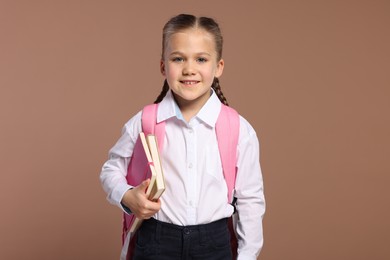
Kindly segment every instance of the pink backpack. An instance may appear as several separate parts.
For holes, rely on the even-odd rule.
[[[223,170],[228,189],[228,201],[233,202],[233,193],[236,177],[236,161],[239,132],[239,118],[238,114],[234,109],[222,104],[221,110],[216,123],[216,132]],[[126,178],[128,183],[133,186],[138,186],[144,180],[150,177],[148,163],[139,138],[138,138],[135,145],[134,150],[128,169]],[[163,143],[165,134],[165,121],[156,124],[158,104],[153,104],[144,107],[142,114],[142,129],[145,134],[155,134],[157,137],[159,149],[161,151],[163,147]],[[129,247],[122,249],[122,256],[126,253],[126,259],[132,259],[132,254],[135,243],[135,239],[136,234],[131,234],[128,236],[129,229],[136,216],[129,215],[124,213],[123,222],[122,245],[126,240],[130,238]],[[229,227],[231,234],[233,255],[236,256],[237,252],[237,240],[234,231],[232,218],[229,219]]]

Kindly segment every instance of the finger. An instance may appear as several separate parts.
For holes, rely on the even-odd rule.
[[[150,179],[147,179],[143,181],[142,182],[138,187],[143,190],[143,189],[149,185],[150,181]]]
[[[145,192],[146,192],[148,185],[149,187],[150,180],[149,178],[145,180],[140,184],[140,189]]]
[[[145,211],[143,215],[143,219],[148,219],[152,217],[156,214],[157,211],[152,210],[148,210],[146,211]]]
[[[147,204],[147,209],[150,213],[154,214],[160,210],[161,206],[161,202],[159,201],[156,202],[150,201],[151,202]]]
[[[143,198],[146,193],[147,188],[150,182],[150,179],[147,179],[145,180],[138,185],[135,189],[136,189],[138,194],[141,195],[142,195]]]

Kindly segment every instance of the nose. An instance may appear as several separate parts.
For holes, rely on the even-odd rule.
[[[183,70],[182,71],[183,75],[194,75],[196,71],[194,64],[190,61],[189,61],[185,62],[185,63],[183,67]]]

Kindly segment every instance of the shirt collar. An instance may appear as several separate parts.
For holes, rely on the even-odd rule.
[[[216,122],[222,105],[219,99],[215,93],[213,89],[211,89],[212,93],[208,100],[195,117],[202,121],[211,127],[215,127]],[[164,98],[160,103],[157,115],[157,124],[172,117],[176,117],[180,119],[184,120],[179,108],[173,97],[171,90],[169,90]]]
[[[201,109],[196,116],[197,117],[201,120],[207,124],[212,127],[215,127],[216,122],[220,112],[222,104],[219,99],[215,93],[213,89],[211,89],[212,93],[210,97],[203,107]]]
[[[171,90],[169,90],[166,95],[163,99],[159,104],[157,114],[157,123],[159,123],[177,115],[175,106],[176,107],[177,106],[175,101],[171,92]]]

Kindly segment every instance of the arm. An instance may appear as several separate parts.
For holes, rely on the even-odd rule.
[[[123,211],[127,212],[121,203],[123,197],[125,193],[134,187],[127,184],[126,177],[125,178],[128,165],[131,157],[122,157],[118,155],[110,153],[110,157],[105,163],[102,168],[100,175],[100,181],[102,185],[103,189],[107,195],[107,200],[112,204],[117,206],[123,210]]]
[[[236,206],[238,214],[237,228],[238,242],[238,259],[251,259],[255,260],[259,254],[263,244],[263,235],[262,220],[265,210],[265,202],[263,190],[263,182],[259,159],[259,143],[255,132],[248,122],[241,118],[240,136],[238,148],[238,153],[237,166],[238,168],[235,189],[235,196],[237,199],[237,204]]]

